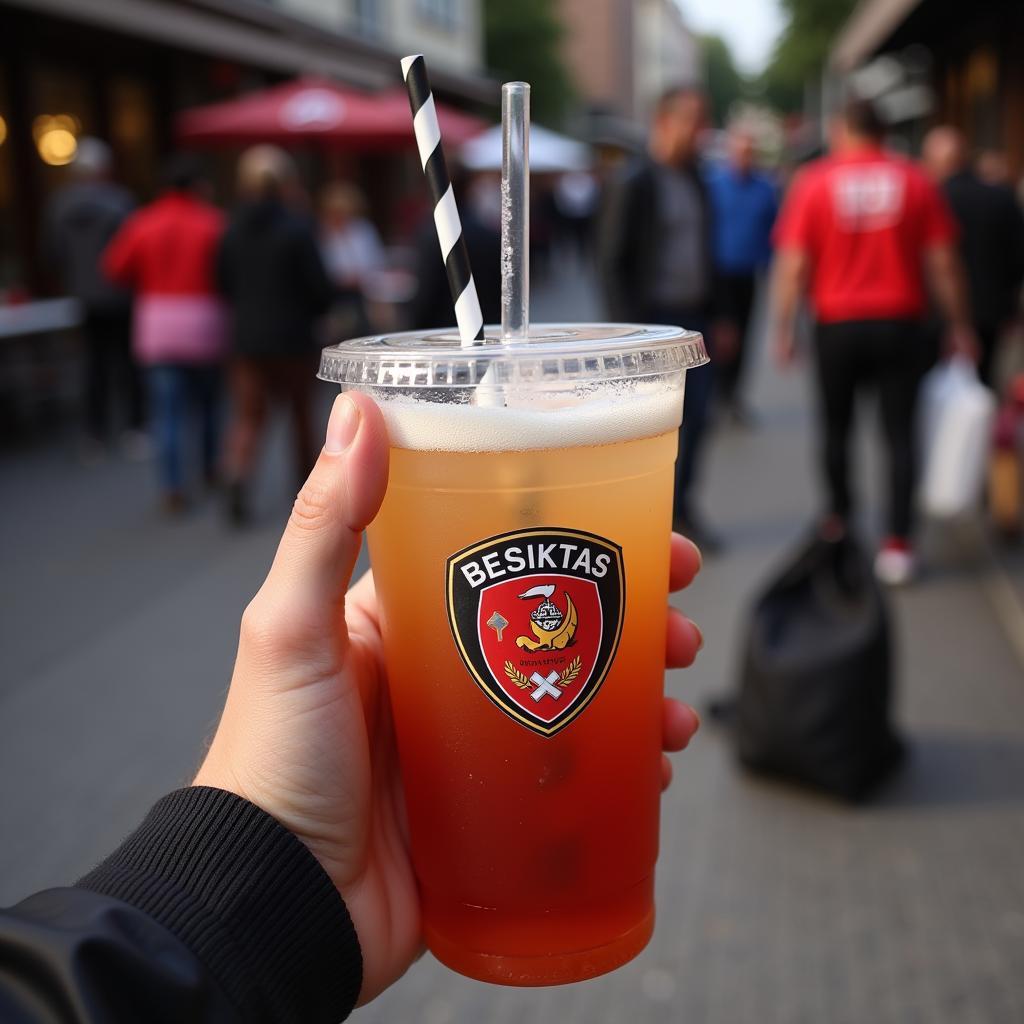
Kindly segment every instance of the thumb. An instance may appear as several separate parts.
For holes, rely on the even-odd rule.
[[[260,595],[274,605],[278,615],[278,629],[287,633],[323,637],[325,626],[337,625],[337,608],[343,601],[359,550],[362,531],[378,511],[387,486],[389,450],[386,427],[379,409],[367,396],[355,392],[339,395],[334,402],[326,433],[326,442],[315,466],[296,499],[271,568]]]

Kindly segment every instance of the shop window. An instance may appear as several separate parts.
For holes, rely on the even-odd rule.
[[[975,148],[997,147],[1001,145],[1001,109],[999,91],[999,62],[993,50],[987,47],[979,47],[971,55],[967,63],[965,75],[967,110],[970,141]]]
[[[460,22],[460,0],[416,0],[417,12],[422,20],[434,26],[450,31],[457,29]]]
[[[32,105],[30,120],[35,150],[41,175],[44,199],[67,181],[66,165],[73,161],[79,137],[97,133],[97,121],[88,81],[84,75],[76,71],[51,65],[39,65],[30,74]]]
[[[382,0],[355,0],[355,12],[358,30],[363,36],[375,37],[380,35],[383,21]]]
[[[153,194],[159,175],[157,160],[157,147],[154,128],[155,116],[149,89],[145,83],[133,77],[117,76],[110,81],[108,92],[108,105],[111,142],[117,156],[119,175],[123,183],[139,196],[147,196]]]

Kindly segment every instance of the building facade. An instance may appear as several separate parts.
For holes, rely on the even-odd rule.
[[[563,27],[563,57],[575,88],[581,101],[587,108],[627,115],[632,114],[632,87],[634,68],[632,0],[558,0],[558,11]]]
[[[612,113],[639,122],[646,121],[655,98],[670,85],[700,81],[701,75],[699,49],[695,37],[686,26],[674,0],[559,0],[558,7],[565,31],[563,54],[583,106],[591,111]]]
[[[199,0],[0,0],[0,291],[44,293],[53,285],[40,261],[39,224],[50,195],[67,178],[63,166],[73,157],[76,137],[88,134],[109,140],[114,150],[118,178],[144,201],[158,187],[160,162],[174,146],[174,115],[184,108],[234,96],[302,74],[322,75],[371,91],[395,86],[401,79],[399,57],[412,50],[429,56],[433,89],[449,103],[494,110],[498,86],[483,74],[480,0]],[[393,160],[385,167],[363,167],[366,179],[386,191],[396,170]],[[229,181],[233,154],[215,158],[221,179]]]
[[[633,115],[642,119],[648,115],[655,101],[667,89],[675,85],[696,83],[702,80],[702,68],[699,45],[695,35],[686,27],[679,9],[674,0],[638,0],[634,5],[634,82]]]
[[[480,0],[267,0],[272,6],[315,24],[383,44],[398,52],[423,52],[432,66],[455,72],[478,73],[483,69],[483,32]]]

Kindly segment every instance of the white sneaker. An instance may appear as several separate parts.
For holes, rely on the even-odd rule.
[[[905,585],[912,581],[916,573],[916,561],[912,551],[905,543],[897,542],[887,542],[877,553],[874,565],[876,577],[883,583],[890,586],[900,586]]]

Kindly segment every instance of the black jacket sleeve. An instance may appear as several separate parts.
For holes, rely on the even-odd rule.
[[[305,296],[309,313],[315,317],[325,313],[329,308],[334,295],[334,287],[326,271],[318,242],[313,227],[302,220],[296,219],[292,240],[292,250],[290,258],[291,267],[296,275],[298,293]]]
[[[649,271],[654,240],[651,236],[652,220],[648,182],[650,174],[646,165],[631,165],[607,186],[599,222],[597,263],[608,315],[613,320],[643,319],[646,288],[642,276]]]
[[[217,290],[228,300],[233,300],[235,293],[234,270],[234,250],[236,243],[234,226],[230,224],[221,239],[216,251],[215,266],[215,278]]]
[[[1014,316],[1019,310],[1021,288],[1024,283],[1024,215],[1015,195],[1007,188],[1004,193],[1006,200],[1003,220],[1006,233],[1006,275],[1003,283],[1007,300],[1007,316]]]
[[[421,225],[415,236],[415,272],[417,287],[408,307],[408,319],[411,329],[422,330],[455,325],[456,321],[454,310],[435,226],[432,216]]]
[[[174,792],[157,803],[140,827],[109,858],[72,888],[43,891],[0,914],[0,1020],[7,1024],[124,1024],[137,1022],[207,1024],[336,1024],[352,1011],[362,983],[362,961],[357,939],[346,907],[325,872],[302,842],[259,808],[223,790],[195,787]]]
[[[719,267],[715,254],[714,242],[717,213],[705,172],[698,167],[694,171],[694,183],[698,190],[703,211],[704,234],[702,239],[703,253],[708,275],[708,294],[706,302],[706,315],[715,318],[731,316],[730,297],[726,280]],[[705,338],[706,342],[711,348],[714,338]]]
[[[599,274],[608,314],[612,320],[643,322],[651,317],[651,289],[660,247],[661,231],[658,210],[656,167],[649,158],[632,161],[606,189],[599,223],[598,254]]]

